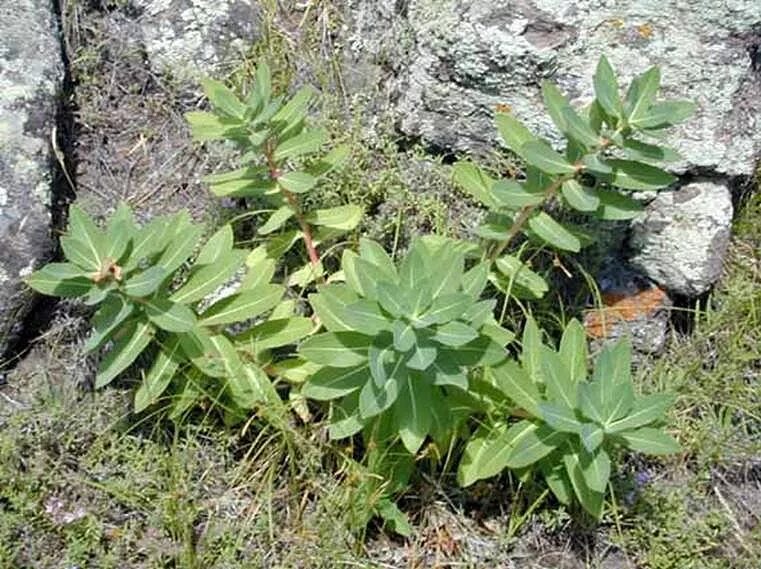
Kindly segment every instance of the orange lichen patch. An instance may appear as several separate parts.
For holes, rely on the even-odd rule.
[[[654,31],[652,25],[647,23],[636,26],[636,28],[638,33],[642,38],[647,39],[651,39],[653,35]]]
[[[496,103],[495,108],[496,112],[501,113],[510,113],[512,112],[512,108],[510,105],[503,103]]]
[[[584,325],[588,335],[595,338],[605,338],[613,326],[618,322],[632,322],[649,316],[668,305],[668,298],[665,291],[658,286],[631,294],[624,294],[615,292],[602,294],[603,307],[587,310],[584,316]]]

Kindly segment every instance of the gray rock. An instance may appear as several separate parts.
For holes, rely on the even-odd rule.
[[[132,0],[141,13],[139,21],[145,47],[151,67],[158,72],[170,72],[172,76],[182,79],[193,79],[206,74],[220,74],[223,67],[246,52],[258,37],[260,17],[259,3],[242,0]]]
[[[50,142],[55,122],[57,98],[63,75],[63,68],[57,26],[50,1],[41,0],[15,0],[0,4],[0,355],[6,349],[9,341],[17,332],[31,297],[30,292],[21,279],[50,257],[52,251],[51,226],[52,164],[54,160]]]
[[[662,192],[647,206],[642,218],[633,222],[630,245],[634,252],[630,263],[651,279],[671,292],[692,297],[706,293],[721,275],[723,260],[729,241],[733,208],[730,190],[725,183],[709,181],[695,181],[674,192]]]
[[[676,172],[706,168],[725,175],[752,176],[761,147],[761,86],[758,47],[761,42],[761,2],[750,0],[677,2],[590,0],[567,2],[552,0],[520,0],[500,2],[489,0],[410,0],[404,3],[379,0],[365,5],[354,18],[357,30],[347,33],[346,44],[352,51],[393,69],[401,129],[410,136],[418,136],[437,146],[461,150],[494,147],[498,142],[493,120],[496,104],[506,104],[537,133],[553,138],[555,132],[542,106],[539,86],[543,79],[551,79],[577,104],[587,102],[592,96],[591,79],[599,55],[606,54],[626,85],[634,75],[657,63],[662,68],[664,96],[694,100],[699,106],[696,115],[669,136],[686,160],[674,166]],[[383,16],[374,27],[369,18],[374,12]],[[391,6],[406,6],[390,19]],[[373,88],[377,79],[369,73]]]

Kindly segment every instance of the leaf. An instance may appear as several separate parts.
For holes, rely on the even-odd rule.
[[[281,401],[275,389],[266,373],[255,364],[243,365],[237,373],[228,376],[227,387],[234,404],[243,409],[250,409],[262,405],[262,413],[266,418],[273,409],[281,407]]]
[[[567,476],[564,464],[560,461],[560,457],[555,454],[552,454],[540,461],[539,465],[542,472],[549,487],[559,502],[565,505],[569,505],[572,499],[573,491],[570,481]]]
[[[550,400],[558,403],[570,410],[576,409],[577,400],[577,390],[576,383],[572,381],[569,370],[565,366],[564,362],[556,352],[545,346],[541,346],[541,362],[543,375],[546,387],[546,394]]]
[[[490,208],[495,208],[497,205],[491,191],[494,181],[483,172],[480,167],[471,162],[460,161],[453,165],[453,176],[455,183],[482,204]]]
[[[232,118],[243,119],[246,111],[246,107],[231,90],[222,83],[212,79],[202,79],[201,82],[205,93],[214,108]]]
[[[423,371],[429,368],[437,358],[437,346],[426,341],[418,341],[412,354],[405,363],[411,369]]]
[[[543,402],[539,404],[539,414],[542,419],[555,430],[566,433],[579,434],[583,425],[576,417],[572,409],[560,404],[549,402]]]
[[[650,144],[627,137],[624,141],[624,151],[628,158],[635,161],[674,162],[682,159],[678,152],[670,148]]]
[[[519,406],[531,415],[535,417],[539,417],[539,410],[538,406],[541,400],[539,392],[536,386],[531,380],[527,373],[515,362],[511,360],[508,360],[497,366],[487,368],[486,372],[492,379],[492,383],[498,387],[502,392]]]
[[[367,351],[372,343],[372,338],[355,332],[328,332],[311,337],[301,344],[299,351],[300,355],[311,362],[340,368],[353,367],[367,362]]]
[[[587,212],[597,210],[600,204],[600,200],[595,189],[583,186],[577,181],[572,179],[564,182],[561,187],[561,192],[563,197],[570,206],[578,211]]]
[[[383,247],[376,242],[364,237],[359,240],[359,249],[361,258],[368,261],[380,269],[391,281],[398,281],[398,275],[393,261]]]
[[[628,220],[637,217],[644,209],[641,203],[615,191],[603,190],[598,190],[597,193],[600,200],[600,206],[596,213],[597,217],[604,220]]]
[[[176,224],[177,230],[172,240],[159,258],[156,264],[164,268],[168,276],[184,264],[193,253],[197,243],[203,231],[202,226],[194,226],[189,223],[183,223],[180,221]]]
[[[528,163],[550,174],[574,174],[577,168],[565,160],[566,159],[551,148],[546,143],[536,140],[532,140],[525,143],[521,149],[522,155]]]
[[[539,237],[552,246],[556,248],[573,252],[577,252],[581,249],[581,244],[578,238],[543,211],[541,211],[529,219],[528,224],[531,230]]]
[[[573,140],[577,141],[588,148],[597,148],[600,144],[600,138],[594,130],[578,115],[574,109],[569,106],[563,109],[562,114],[565,121],[566,127],[565,131]]]
[[[343,284],[332,284],[327,286],[323,286],[318,289],[320,293],[309,295],[309,302],[312,308],[324,326],[330,331],[352,331],[353,329],[346,319],[346,307],[350,304],[358,300],[358,296],[347,286]]]
[[[624,417],[608,424],[606,428],[606,432],[613,434],[621,431],[633,429],[646,425],[662,418],[666,411],[674,403],[674,396],[670,394],[652,394],[636,400],[631,409]]]
[[[274,160],[278,162],[291,158],[318,151],[323,144],[327,136],[326,129],[318,128],[320,129],[306,130],[299,134],[280,143],[276,148],[273,155]]]
[[[147,257],[150,257],[163,251],[168,245],[172,234],[169,220],[165,217],[159,217],[150,222],[149,224],[139,230],[132,240],[132,250],[123,268],[125,272],[129,272],[140,266],[141,261]]]
[[[277,180],[279,184],[289,191],[298,194],[307,192],[315,186],[317,182],[317,178],[305,172],[293,171],[279,176]]]
[[[126,294],[134,298],[139,298],[148,296],[154,293],[169,275],[164,267],[155,265],[129,278],[125,283],[123,289]]]
[[[256,354],[268,349],[289,345],[307,336],[315,326],[309,318],[301,317],[287,317],[268,320],[256,325],[245,332],[235,337],[236,344],[246,346],[252,353]]]
[[[262,62],[257,65],[255,73],[255,89],[263,106],[267,105],[271,96],[271,74],[270,69],[266,62]]]
[[[629,120],[630,126],[641,129],[659,128],[676,124],[682,122],[691,116],[697,108],[694,102],[687,101],[666,101],[668,102],[657,103],[653,105],[642,115]]]
[[[498,130],[507,148],[524,158],[523,149],[524,144],[535,138],[527,128],[523,124],[510,114],[502,113],[497,113],[495,118]]]
[[[576,495],[584,509],[596,519],[600,519],[602,515],[603,497],[602,493],[593,491],[587,484],[586,479],[582,470],[580,458],[576,452],[565,452],[563,459],[569,479]]]
[[[445,346],[441,346],[438,351],[439,356],[449,358],[458,365],[467,367],[486,366],[494,365],[502,361],[506,356],[506,349],[498,344],[485,335],[481,335],[477,339],[456,348]]]
[[[545,280],[538,274],[530,269],[516,257],[509,255],[505,255],[496,260],[495,265],[499,272],[509,279],[515,284],[524,288],[528,291],[536,298],[542,298],[549,289],[549,287]]]
[[[195,261],[195,265],[210,265],[218,261],[219,257],[231,251],[233,247],[234,237],[231,225],[226,224],[209,238],[201,249]]]
[[[324,367],[311,376],[304,385],[301,391],[304,396],[314,400],[325,401],[339,398],[349,394],[361,388],[370,378],[368,364],[366,362],[358,366],[349,368],[342,368]]]
[[[450,346],[457,347],[468,343],[478,337],[478,332],[471,327],[461,322],[456,321],[452,321],[438,328],[432,339],[440,343]]]
[[[500,180],[495,182],[491,189],[492,194],[497,206],[509,209],[519,209],[528,206],[538,205],[544,202],[546,198],[544,193],[528,192],[524,186],[517,182],[512,180]]]
[[[112,296],[101,306],[92,318],[93,332],[84,345],[86,352],[91,352],[100,347],[119,327],[132,313],[134,309],[134,305],[130,302],[126,302],[122,296]]]
[[[463,452],[462,458],[458,467],[457,476],[458,483],[464,488],[479,480],[491,477],[496,475],[506,468],[509,454],[512,449],[510,443],[514,433],[508,434],[507,424],[499,423],[493,426],[482,426],[469,440]]]
[[[185,119],[189,123],[193,140],[200,142],[215,140],[231,137],[235,135],[240,135],[243,133],[241,121],[236,118],[220,117],[208,112],[195,111],[185,113]]]
[[[566,98],[555,85],[548,81],[544,80],[541,84],[541,90],[544,103],[548,113],[560,132],[567,133],[567,122],[563,111],[571,106]]]
[[[381,499],[376,507],[377,513],[394,532],[404,537],[408,537],[412,535],[413,529],[406,514],[400,510],[396,504],[392,500],[386,499]]]
[[[309,173],[318,178],[324,176],[332,171],[337,170],[343,167],[349,159],[351,152],[349,145],[344,144],[335,147],[330,151],[316,163],[309,167]]]
[[[529,421],[523,420],[512,426],[508,432],[511,448],[506,465],[512,469],[524,468],[533,464],[545,457],[566,439],[566,434],[554,431],[546,425],[539,426]]]
[[[172,339],[159,351],[148,374],[144,374],[143,379],[135,394],[134,401],[134,412],[138,414],[157,401],[169,385],[180,366],[179,349],[179,341]]]
[[[394,408],[394,414],[398,428],[399,434],[403,444],[409,453],[415,455],[422,445],[432,424],[432,416],[430,411],[431,387],[426,381],[421,381],[408,373],[404,380]]]
[[[298,230],[292,230],[290,231],[286,231],[281,234],[269,238],[266,243],[266,248],[268,256],[273,259],[278,259],[282,257],[292,248],[294,244],[302,238],[303,234]]]
[[[185,305],[173,302],[167,299],[159,298],[147,300],[145,306],[146,314],[151,321],[159,328],[172,332],[186,332],[192,330],[196,324],[196,320],[195,313]]]
[[[412,349],[416,342],[416,337],[414,327],[410,324],[402,320],[396,320],[393,325],[393,340],[395,349],[401,352],[406,352]]]
[[[76,297],[86,295],[94,286],[93,281],[86,277],[84,271],[72,263],[49,263],[26,278],[26,284],[38,292],[48,295],[62,297]]]
[[[261,235],[267,235],[281,228],[289,219],[295,215],[295,212],[290,205],[284,205],[279,208],[273,213],[270,216],[266,222],[256,230]]]
[[[114,344],[100,364],[96,375],[95,388],[101,388],[108,384],[135,361],[140,354],[150,343],[155,329],[147,322],[137,320],[124,330],[122,335]]]
[[[620,188],[634,190],[657,190],[668,186],[674,183],[678,178],[657,167],[651,165],[629,160],[617,160],[611,159],[606,162],[613,168],[613,174],[605,179],[612,185]]]
[[[358,225],[362,217],[362,209],[358,206],[350,204],[350,205],[339,206],[328,209],[320,209],[310,212],[306,217],[307,221],[315,225],[328,227],[343,230],[352,230]]]
[[[476,301],[479,297],[488,283],[489,269],[489,265],[485,262],[481,262],[470,269],[463,274],[461,280],[461,285],[462,291],[470,296]]]
[[[65,235],[60,240],[60,245],[67,260],[83,269],[94,273],[100,271],[102,260],[97,250],[94,250],[85,242],[75,238],[70,235]]]
[[[524,369],[535,384],[544,384],[542,365],[541,364],[542,349],[541,333],[533,317],[529,316],[526,320],[524,327],[522,338],[522,344],[521,361]]]
[[[473,304],[472,298],[464,293],[452,293],[439,296],[433,302],[427,311],[418,318],[412,321],[416,327],[427,326],[434,324],[443,324],[459,317]]]
[[[603,440],[604,436],[604,430],[597,425],[590,423],[584,423],[579,434],[583,445],[588,452],[592,453],[599,447]]]
[[[611,463],[609,456],[602,448],[593,454],[588,452],[582,451],[578,454],[579,458],[579,464],[587,486],[590,490],[604,495],[610,477]]]
[[[601,105],[605,112],[612,116],[621,117],[623,111],[618,91],[618,86],[615,74],[607,59],[604,55],[600,57],[593,80],[596,98],[597,102]]]
[[[82,209],[74,204],[69,210],[69,235],[77,241],[81,242],[87,250],[87,257],[93,265],[92,265],[97,271],[104,263],[108,246],[108,241],[105,233],[98,228],[93,221]]]
[[[656,428],[644,427],[636,430],[618,433],[618,436],[622,438],[630,449],[648,454],[657,455],[679,453],[681,449],[679,445],[671,436]]]
[[[222,174],[213,175],[205,177],[203,181],[210,184],[212,193],[218,197],[247,197],[260,196],[277,189],[277,181],[269,177],[268,173],[260,168],[244,168]]]
[[[271,122],[277,125],[281,129],[287,128],[290,125],[299,122],[306,112],[315,92],[311,86],[304,86],[276,113],[272,116]]]
[[[377,303],[366,299],[361,299],[347,306],[344,313],[344,322],[354,330],[360,331],[364,334],[371,335],[377,335],[384,331],[392,331],[392,323],[381,311]]]
[[[586,379],[587,373],[587,360],[588,354],[586,336],[586,332],[582,324],[577,319],[572,319],[565,328],[560,342],[559,353],[561,358],[570,374],[571,381],[576,384]]]
[[[378,387],[374,381],[367,382],[360,391],[359,396],[359,414],[362,419],[365,420],[379,415],[391,407],[396,401],[399,394],[399,385],[405,378],[407,374],[401,373],[389,374],[389,378],[382,386]]]
[[[198,323],[204,326],[213,326],[244,321],[254,317],[274,307],[281,299],[284,293],[283,287],[279,285],[267,284],[260,287],[228,296],[216,302],[203,312]]]
[[[226,250],[217,257],[216,262],[206,265],[201,265],[194,268],[185,284],[177,290],[169,297],[171,301],[187,304],[199,301],[211,294],[233,277],[244,263],[247,252],[242,250]]]
[[[626,94],[625,103],[628,122],[634,121],[635,123],[645,116],[653,101],[660,85],[660,71],[658,67],[654,66],[634,79],[631,84]]]

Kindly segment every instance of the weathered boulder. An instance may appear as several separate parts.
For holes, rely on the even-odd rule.
[[[673,293],[693,297],[706,293],[721,274],[724,257],[729,241],[733,208],[730,190],[725,184],[711,181],[695,181],[674,192],[662,192],[647,206],[643,216],[633,222],[630,244],[634,252],[630,263],[654,281]]]
[[[9,342],[18,331],[31,298],[30,291],[20,279],[50,257],[54,248],[51,236],[52,168],[54,160],[51,144],[58,102],[57,97],[64,73],[57,25],[51,2],[44,0],[16,0],[0,4],[0,356],[7,348]]]
[[[392,68],[401,130],[440,147],[461,150],[494,146],[498,142],[492,117],[498,104],[510,105],[515,115],[543,135],[553,138],[554,130],[541,103],[540,82],[550,78],[578,104],[592,98],[591,80],[598,57],[605,53],[625,83],[654,63],[662,67],[663,93],[670,98],[687,98],[698,103],[697,115],[675,130],[671,138],[685,158],[674,170],[710,170],[720,174],[750,176],[761,148],[761,2],[754,0],[713,1],[700,0],[690,3],[637,0],[626,2],[591,0],[564,2],[553,0],[522,0],[495,2],[488,0],[410,0],[404,3],[382,0],[369,3],[352,3],[354,33],[348,32],[346,43],[359,60],[364,58]],[[371,72],[368,79],[377,81]]]

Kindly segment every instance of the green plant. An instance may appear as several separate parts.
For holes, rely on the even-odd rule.
[[[415,455],[429,434],[436,441],[446,441],[453,433],[465,407],[469,373],[476,368],[497,363],[507,356],[503,347],[514,335],[499,326],[493,316],[495,301],[478,299],[487,283],[488,268],[481,262],[465,271],[467,244],[446,239],[429,237],[416,240],[407,255],[397,268],[387,253],[376,243],[366,239],[360,240],[359,255],[349,250],[343,251],[342,266],[345,284],[328,284],[309,297],[312,307],[327,331],[304,341],[298,351],[303,358],[323,367],[308,379],[302,390],[306,397],[317,400],[340,400],[333,408],[330,436],[335,439],[351,436],[364,428],[375,427],[381,430],[380,440],[398,435],[407,450]],[[374,432],[371,441],[380,437]]]
[[[631,374],[631,347],[626,339],[604,349],[597,359],[591,381],[587,377],[587,349],[584,329],[575,319],[565,329],[557,352],[542,343],[539,329],[533,319],[529,319],[523,331],[521,362],[510,360],[487,369],[490,383],[504,394],[508,401],[518,405],[509,411],[513,416],[526,417],[514,423],[499,418],[494,424],[484,424],[468,443],[458,473],[460,483],[467,486],[479,479],[490,477],[507,468],[523,471],[530,468],[538,469],[560,502],[569,505],[574,494],[585,510],[597,518],[601,517],[603,501],[611,470],[611,453],[617,446],[655,455],[679,452],[679,446],[672,437],[656,427],[664,418],[664,413],[673,402],[673,395],[661,394],[635,397]]]
[[[520,157],[526,164],[524,180],[494,179],[473,162],[464,161],[454,164],[454,180],[490,211],[486,222],[478,228],[478,235],[486,240],[485,256],[496,262],[492,280],[502,289],[527,298],[541,298],[549,289],[541,276],[530,270],[516,255],[502,255],[520,234],[561,251],[578,252],[589,237],[582,229],[556,220],[551,213],[552,206],[559,203],[602,220],[625,220],[635,217],[642,209],[641,204],[626,193],[658,190],[672,185],[676,178],[656,165],[681,159],[677,151],[659,144],[666,129],[686,119],[694,112],[695,104],[685,101],[655,101],[660,84],[660,70],[653,67],[633,80],[624,97],[620,97],[618,82],[605,56],[599,59],[594,79],[595,100],[580,110],[574,109],[557,87],[546,81],[542,85],[544,103],[553,122],[566,141],[563,152],[555,151],[548,142],[535,136],[517,119],[509,113],[498,113],[496,119],[498,130],[507,148]]]
[[[60,240],[67,263],[50,263],[28,277],[28,285],[44,294],[65,297],[82,297],[86,304],[99,306],[92,319],[93,332],[85,347],[91,352],[108,346],[96,376],[96,387],[106,386],[129,367],[153,344],[157,349],[135,395],[135,411],[142,411],[170,390],[174,415],[180,415],[205,396],[221,406],[229,420],[244,418],[249,410],[265,402],[269,407],[281,403],[266,373],[271,360],[270,349],[290,344],[312,331],[310,319],[293,316],[293,301],[283,300],[285,288],[269,282],[276,267],[260,248],[251,252],[233,247],[233,232],[227,224],[206,241],[194,257],[204,227],[194,224],[186,213],[159,217],[142,227],[137,225],[128,206],[121,204],[103,230],[77,206],[71,207],[69,230]],[[216,290],[244,271],[236,291],[221,298],[213,298]]]
[[[209,176],[204,180],[209,183],[213,194],[219,197],[258,198],[276,207],[256,232],[267,240],[267,251],[270,258],[279,259],[298,241],[303,241],[309,262],[291,277],[290,283],[305,286],[313,280],[322,278],[324,271],[317,246],[357,227],[363,212],[358,206],[351,204],[305,212],[303,199],[329,172],[343,163],[350,152],[346,146],[339,146],[320,158],[313,157],[321,150],[328,136],[323,128],[306,128],[307,113],[315,94],[311,87],[305,86],[287,100],[284,96],[272,96],[270,68],[263,62],[256,68],[254,85],[243,101],[221,82],[209,79],[202,82],[213,112],[191,112],[186,115],[196,141],[225,140],[236,145],[243,153],[240,159],[244,166],[234,171]],[[311,154],[310,164],[304,164],[304,158]],[[289,226],[294,220],[296,228]]]

